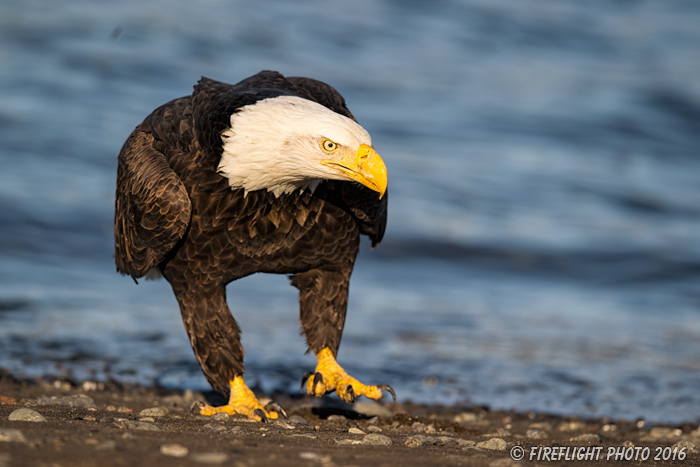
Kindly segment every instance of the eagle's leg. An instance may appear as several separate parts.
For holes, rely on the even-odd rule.
[[[335,359],[342,335],[347,307],[348,291],[351,267],[345,271],[312,270],[294,275],[291,283],[300,290],[300,316],[303,330],[309,347],[316,355],[318,362],[314,373],[306,380],[305,385],[307,394],[319,397],[329,392],[335,391],[341,399],[350,404],[360,395],[376,400],[380,399],[384,390],[389,391],[395,399],[394,390],[388,385],[368,386],[349,376]]]
[[[201,403],[192,409],[202,415],[213,415],[217,413],[238,414],[260,421],[279,418],[279,411],[269,407],[264,407],[246,384],[243,378],[244,367],[243,362],[244,351],[240,341],[240,330],[226,303],[225,285],[207,286],[201,287],[203,281],[184,280],[168,277],[177,298],[186,330],[196,357],[207,380],[218,393],[229,395],[228,405],[216,407]],[[201,288],[191,291],[185,284],[198,283]]]

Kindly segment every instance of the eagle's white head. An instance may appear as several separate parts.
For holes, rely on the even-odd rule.
[[[337,180],[356,181],[379,193],[380,199],[387,189],[387,172],[384,162],[372,147],[371,139],[367,131],[354,121],[310,100],[294,96],[280,96],[262,100],[239,109],[231,117],[231,126],[222,133],[223,151],[217,172],[228,179],[231,188],[243,188],[246,192],[265,189],[278,196],[307,188],[313,191],[322,180]]]

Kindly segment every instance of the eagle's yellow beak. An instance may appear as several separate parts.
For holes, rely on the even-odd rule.
[[[371,146],[362,143],[355,154],[348,153],[340,161],[328,159],[320,161],[322,164],[340,171],[344,176],[380,193],[380,200],[386,192],[388,181],[387,169],[382,159]]]

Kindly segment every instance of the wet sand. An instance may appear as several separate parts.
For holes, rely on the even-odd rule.
[[[530,412],[492,411],[484,407],[433,406],[398,403],[379,404],[363,401],[350,405],[342,404],[333,397],[314,399],[300,396],[272,395],[285,408],[289,418],[264,424],[219,414],[213,418],[190,414],[191,404],[199,399],[217,403],[215,395],[106,383],[47,380],[18,381],[0,369],[0,466],[136,466],[223,465],[240,467],[265,465],[372,466],[440,466],[591,465],[700,465],[700,430],[696,424],[672,426],[649,425],[644,422],[557,416]]]

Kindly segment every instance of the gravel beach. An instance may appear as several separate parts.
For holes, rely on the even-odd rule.
[[[699,465],[700,430],[696,424],[673,426],[650,426],[641,421],[620,421],[489,410],[483,407],[430,406],[395,403],[383,405],[365,401],[345,406],[332,397],[317,399],[279,395],[273,397],[287,409],[288,419],[263,424],[221,414],[211,417],[192,415],[189,408],[195,400],[212,399],[213,395],[107,383],[48,380],[19,381],[3,371],[0,375],[0,467],[19,466],[129,466],[228,465],[237,467],[263,465],[374,466],[477,465],[481,466],[560,465]]]

